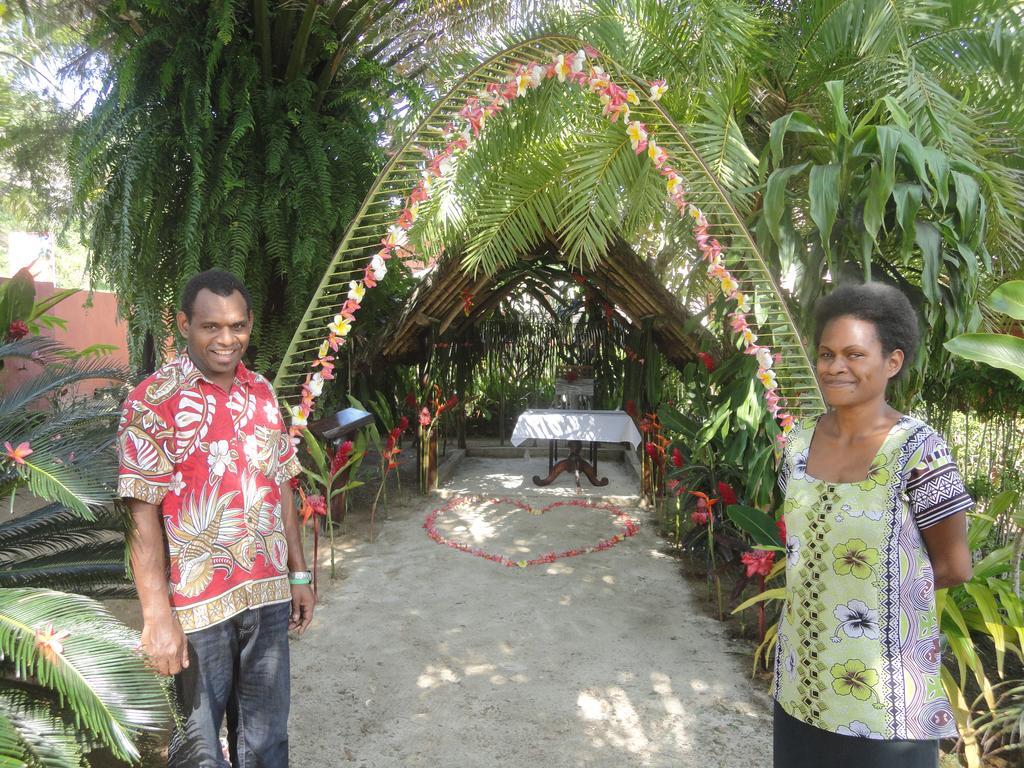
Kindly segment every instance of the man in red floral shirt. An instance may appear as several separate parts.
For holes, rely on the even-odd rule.
[[[119,493],[129,502],[133,516],[132,567],[143,611],[142,647],[159,673],[173,675],[184,720],[171,739],[168,765],[197,768],[228,766],[219,743],[220,726],[227,715],[231,766],[283,768],[288,764],[287,724],[289,700],[288,628],[306,630],[315,606],[288,483],[301,470],[270,383],[241,364],[253,324],[249,294],[241,282],[226,272],[212,270],[195,275],[185,287],[176,324],[187,342],[187,352],[140,383],[126,400],[119,430]]]

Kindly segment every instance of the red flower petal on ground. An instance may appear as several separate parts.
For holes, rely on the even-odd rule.
[[[729,506],[738,502],[738,498],[734,489],[727,483],[719,481],[718,485],[718,489],[720,500],[724,506]]]

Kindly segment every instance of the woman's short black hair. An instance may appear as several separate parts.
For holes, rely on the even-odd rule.
[[[204,289],[208,290],[217,295],[225,297],[231,296],[236,291],[240,293],[245,300],[247,315],[251,310],[251,297],[246,287],[234,274],[218,269],[211,269],[196,274],[188,282],[183,290],[181,302],[181,310],[191,322],[195,300],[199,292]]]
[[[819,345],[824,328],[831,321],[844,316],[850,316],[874,324],[884,356],[899,348],[904,354],[904,364],[895,378],[900,377],[913,361],[919,344],[919,328],[916,312],[905,294],[893,286],[878,282],[861,284],[849,284],[841,286],[817,301],[814,313],[815,326],[814,337],[815,349]]]

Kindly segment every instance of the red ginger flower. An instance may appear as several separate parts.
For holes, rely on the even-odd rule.
[[[698,507],[695,511],[691,513],[691,521],[697,525],[705,525],[709,522],[711,515],[710,510],[706,507]]]
[[[734,489],[727,483],[720,481],[717,486],[718,488],[719,496],[723,506],[728,506],[738,503],[738,498]]]
[[[317,494],[308,496],[307,501],[314,515],[322,516],[326,516],[326,505],[325,496]]]
[[[419,422],[420,426],[425,427],[429,427],[432,420],[429,411],[426,407],[423,407],[419,415]]]
[[[15,320],[9,324],[7,331],[7,338],[12,341],[18,340],[29,334],[29,329],[26,323],[21,320]]]
[[[407,416],[402,416],[397,424],[397,428],[400,432],[404,432],[408,429],[409,425],[409,420]]]
[[[752,550],[741,554],[741,561],[745,564],[747,577],[750,578],[756,575],[766,577],[770,572],[774,563],[775,556],[774,552],[767,550]]]
[[[775,524],[779,532],[779,536],[782,543],[785,547],[787,540],[787,534],[786,523],[784,518],[780,518]]]
[[[351,456],[354,446],[353,442],[350,440],[344,442],[337,450],[332,460],[330,472],[333,475],[340,471],[349,460]]]
[[[681,468],[683,466],[684,462],[680,449],[677,446],[672,449],[671,459],[673,466],[677,468]]]
[[[705,367],[709,373],[713,372],[715,369],[715,363],[713,357],[709,353],[705,352],[699,352],[698,356]]]

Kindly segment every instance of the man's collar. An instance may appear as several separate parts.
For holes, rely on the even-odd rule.
[[[200,380],[205,381],[213,386],[217,386],[199,369],[191,359],[186,349],[174,362],[179,366],[183,379],[189,386],[193,386]],[[233,381],[233,386],[253,385],[254,381],[254,374],[246,368],[241,361],[237,365]]]

